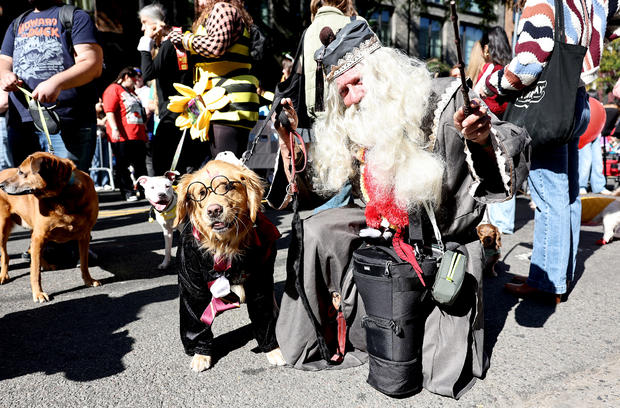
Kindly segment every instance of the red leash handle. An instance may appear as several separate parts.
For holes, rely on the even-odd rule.
[[[294,130],[289,132],[289,143],[291,154],[290,156],[291,160],[291,179],[289,185],[289,194],[297,193],[299,191],[295,180],[296,172],[304,171],[307,165],[307,155],[306,148],[305,144],[301,135]],[[295,139],[299,141],[300,148],[304,157],[304,164],[301,169],[297,170],[295,164]]]
[[[411,245],[407,244],[403,241],[402,234],[402,228],[399,228],[396,232],[392,240],[393,245],[394,249],[399,257],[405,261],[411,264],[423,286],[427,287],[423,278],[423,272],[417,261],[415,254],[415,251]]]

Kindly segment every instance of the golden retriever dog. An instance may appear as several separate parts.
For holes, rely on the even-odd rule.
[[[238,307],[240,303],[246,303],[254,334],[260,350],[265,353],[270,364],[281,365],[286,364],[275,338],[275,326],[278,310],[274,300],[274,284],[273,277],[276,252],[275,242],[280,235],[277,229],[260,210],[264,184],[256,174],[239,163],[213,159],[196,172],[182,177],[177,188],[178,199],[176,224],[181,232],[179,280],[180,292],[180,328],[182,343],[187,354],[193,356],[190,367],[197,372],[210,368],[217,357],[217,350],[213,350],[213,337],[211,326],[216,316],[223,311]]]
[[[7,169],[0,172],[0,222],[1,256],[0,284],[9,281],[8,268],[9,260],[6,247],[8,238],[13,227],[17,224],[32,230],[30,249],[31,258],[30,277],[33,300],[37,302],[49,301],[49,296],[41,289],[41,252],[45,243],[49,241],[61,243],[74,240],[78,241],[82,279],[87,286],[99,286],[100,282],[92,278],[88,269],[88,253],[91,231],[96,221],[98,213],[98,200],[93,181],[87,174],[77,169],[71,160],[59,158],[48,153],[38,152],[27,157],[18,168]]]
[[[501,233],[497,227],[491,224],[485,223],[487,224],[481,224],[477,226],[477,233],[484,249],[486,261],[484,271],[485,275],[495,277],[497,277],[497,273],[495,270],[495,266],[499,260],[501,254],[500,250],[501,246]]]

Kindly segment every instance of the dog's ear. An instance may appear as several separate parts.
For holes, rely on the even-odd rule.
[[[137,181],[140,185],[144,185],[148,180],[148,176],[140,176],[137,180]]]
[[[476,227],[477,234],[480,240],[481,239],[483,238],[482,232],[482,229],[484,225],[485,224],[481,224]]]
[[[251,221],[255,223],[259,210],[260,212],[265,186],[265,184],[261,178],[252,170],[245,168],[241,171],[240,179],[245,185],[247,195]]]
[[[193,178],[192,174],[186,174],[181,178],[179,183],[177,187],[177,206],[176,215],[173,226],[176,227],[186,218],[188,214],[192,209],[193,203],[187,196],[187,189]]]
[[[45,188],[52,190],[59,189],[65,186],[69,181],[72,173],[76,168],[72,161],[66,159],[61,159],[50,154],[37,154],[31,156],[31,170],[33,174],[38,174],[43,179],[46,184]]]
[[[501,246],[501,233],[499,229],[495,226],[493,226],[495,232],[496,238],[496,247],[498,250]]]
[[[177,171],[168,171],[164,173],[164,177],[168,178],[170,181],[174,182],[180,175],[181,174]]]

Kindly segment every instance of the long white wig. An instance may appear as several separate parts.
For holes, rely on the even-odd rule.
[[[356,175],[355,155],[360,148],[366,148],[366,162],[372,169],[373,178],[383,187],[385,194],[392,194],[399,208],[410,209],[423,201],[439,204],[444,167],[440,157],[428,151],[428,139],[421,130],[422,123],[431,89],[431,76],[423,63],[395,49],[383,47],[366,57],[357,68],[361,72],[366,94],[360,103],[346,108],[339,94],[335,79],[329,83],[326,101],[326,114],[318,119],[314,126],[316,141],[313,145],[313,159],[314,183],[323,191],[338,191],[347,180]]]

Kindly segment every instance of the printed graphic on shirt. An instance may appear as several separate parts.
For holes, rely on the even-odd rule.
[[[56,18],[36,18],[24,22],[19,26],[15,42],[13,60],[13,67],[14,71],[18,77],[25,80],[34,79],[45,80],[64,70],[63,61],[63,50],[60,35],[60,29]]]
[[[125,109],[126,114],[125,117],[127,124],[134,124],[136,125],[143,124],[142,110],[142,106],[137,96],[133,95],[126,91],[121,92],[121,101]]]

